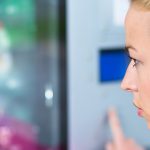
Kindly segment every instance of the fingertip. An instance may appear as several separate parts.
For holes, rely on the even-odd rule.
[[[109,116],[108,117],[109,123],[112,133],[114,140],[115,143],[119,145],[124,141],[124,135],[121,127],[119,118],[115,108],[113,107],[111,107],[108,111]]]
[[[116,114],[116,108],[114,107],[110,107],[108,110],[108,111],[109,116],[113,116],[111,115]]]

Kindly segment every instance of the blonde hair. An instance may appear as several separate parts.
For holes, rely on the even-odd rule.
[[[150,10],[150,0],[131,0],[131,4],[135,4],[145,9],[146,9]]]

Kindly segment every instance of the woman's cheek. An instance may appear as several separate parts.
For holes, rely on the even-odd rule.
[[[150,79],[149,79],[145,76],[146,77],[142,79],[144,80],[140,80],[139,87],[139,91],[138,91],[140,96],[140,100],[139,100],[141,105],[144,112],[144,118],[148,121],[148,125],[150,128],[150,108],[149,110],[150,106]]]

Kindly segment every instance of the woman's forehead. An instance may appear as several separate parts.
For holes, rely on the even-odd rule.
[[[144,37],[148,37],[150,40],[150,11],[144,11],[137,9],[136,9],[133,7],[131,7],[128,12],[126,16],[125,23],[126,38],[131,38],[129,39],[138,38],[140,36]]]
[[[132,6],[128,11],[127,15],[126,16],[125,22],[125,26],[129,26],[128,25],[136,27],[138,25],[145,26],[149,26],[150,24],[150,11],[146,11],[145,9],[145,11],[140,9],[136,9],[138,8]]]

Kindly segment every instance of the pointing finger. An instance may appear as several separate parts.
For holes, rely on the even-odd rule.
[[[120,144],[122,147],[122,143],[123,143],[125,138],[121,127],[120,124],[120,122],[116,112],[115,109],[111,109],[108,114],[109,121],[111,129],[113,135],[114,143],[117,147],[119,146],[120,148]]]

